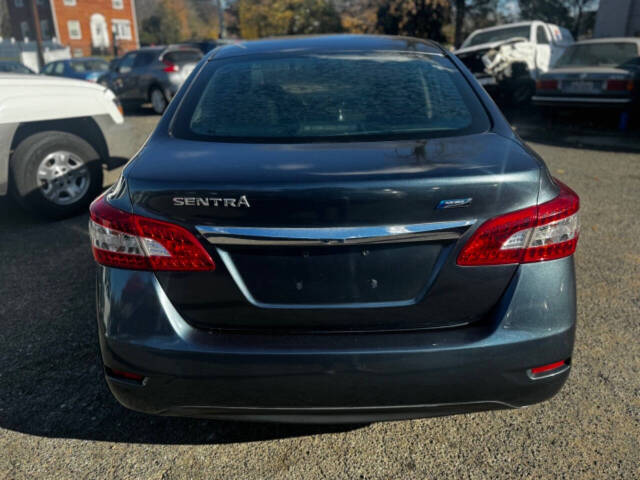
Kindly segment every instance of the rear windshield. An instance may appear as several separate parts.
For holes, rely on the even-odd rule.
[[[554,67],[585,66],[617,66],[626,63],[635,57],[639,57],[637,44],[628,42],[607,42],[605,43],[594,43],[575,45],[570,46],[559,59]]]
[[[462,75],[450,61],[438,55],[380,54],[370,55],[347,53],[343,54],[264,57],[258,58],[239,57],[235,59],[214,61],[207,66],[190,90],[173,123],[173,134],[181,138],[211,140],[225,139],[287,141],[339,138],[370,138],[438,136],[481,132],[489,128],[489,121],[478,99]]]
[[[174,64],[196,63],[199,62],[202,57],[202,53],[198,50],[183,50],[179,51],[173,51],[165,53],[162,59]]]
[[[523,37],[528,41],[530,38],[530,25],[524,25],[526,26],[509,27],[482,32],[472,36],[468,42],[463,45],[463,47],[469,47],[487,43],[490,43],[507,40],[518,37]]]
[[[92,72],[96,71],[100,72],[107,71],[109,67],[108,63],[103,60],[84,60],[80,61],[72,61],[70,64],[73,71],[77,73]]]

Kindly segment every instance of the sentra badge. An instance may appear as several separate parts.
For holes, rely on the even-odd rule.
[[[212,207],[233,208],[250,208],[250,204],[246,196],[247,195],[242,195],[238,198],[207,197],[196,196],[198,197],[173,197],[172,200],[174,206]]]

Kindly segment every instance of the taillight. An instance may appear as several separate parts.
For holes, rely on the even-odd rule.
[[[215,265],[209,254],[189,231],[177,225],[125,212],[109,205],[103,194],[90,205],[89,231],[94,258],[100,264],[113,267],[129,269],[163,271],[207,271],[215,269]]]
[[[181,69],[180,68],[179,66],[167,60],[162,60],[162,61],[165,66],[163,69],[164,72],[172,73],[173,72],[177,72]]]
[[[549,202],[513,212],[491,219],[482,224],[463,248],[458,257],[457,264],[463,266],[512,264],[536,262],[561,258],[573,254],[576,248],[579,234],[579,196],[568,187],[557,181],[561,189],[559,195]]]
[[[559,86],[559,84],[558,80],[554,80],[549,79],[545,80],[538,80],[536,84],[536,88],[539,90],[557,90]]]
[[[634,85],[632,80],[624,79],[609,79],[606,83],[606,91],[629,91],[633,90]]]

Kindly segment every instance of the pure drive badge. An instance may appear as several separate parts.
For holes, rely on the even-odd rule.
[[[246,196],[244,194],[238,198],[207,197],[198,196],[196,197],[173,197],[172,200],[174,206],[212,207],[235,208],[250,208],[250,204]]]

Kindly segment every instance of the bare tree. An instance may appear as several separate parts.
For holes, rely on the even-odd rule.
[[[464,39],[463,24],[464,26],[464,19],[466,11],[466,0],[455,0],[455,28],[454,45],[457,49],[461,45]]]
[[[568,0],[569,8],[573,10],[574,22],[572,29],[572,35],[577,39],[582,31],[582,24],[584,15],[587,10],[591,10],[597,6],[598,0]]]

